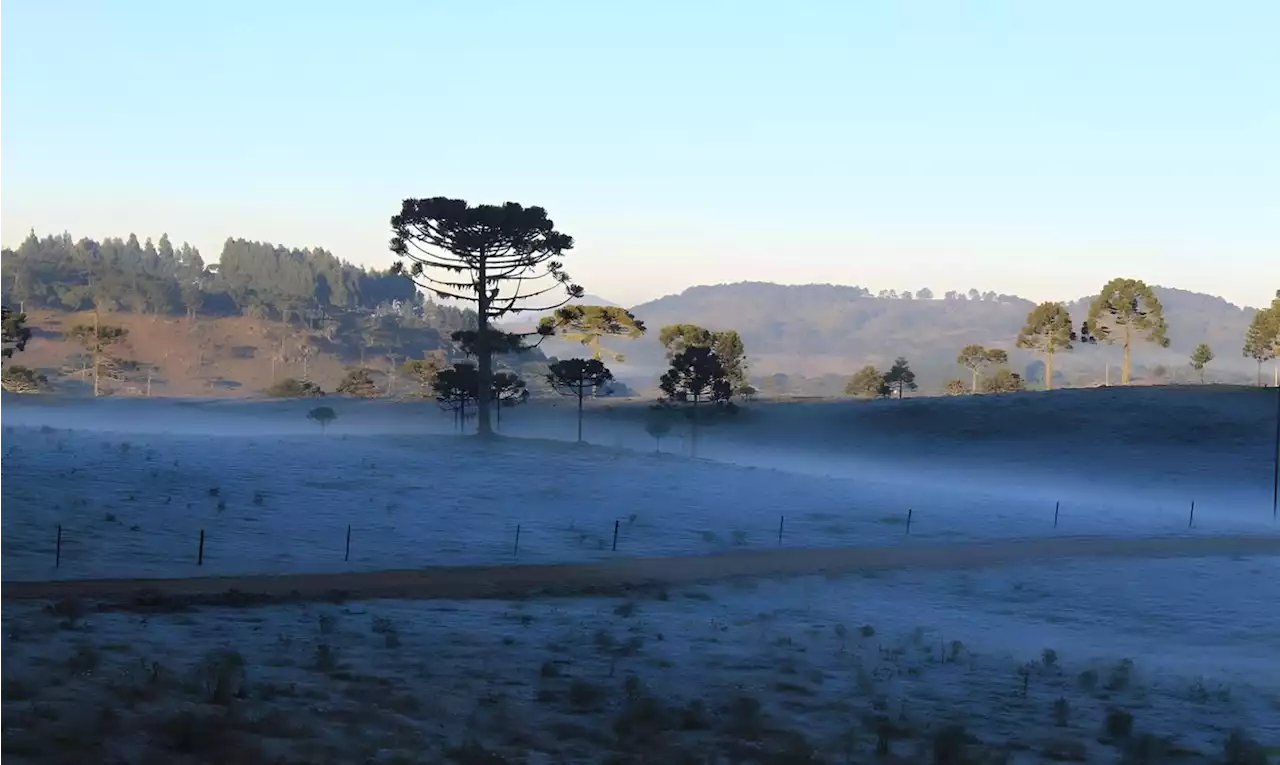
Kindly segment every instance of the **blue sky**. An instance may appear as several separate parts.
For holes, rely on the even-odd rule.
[[[1280,279],[1280,2],[1079,1],[1071,2],[698,2],[292,2],[8,1],[0,24],[0,194],[4,244],[14,246],[30,230],[92,236],[168,233],[214,257],[227,235],[326,248],[353,262],[386,266],[389,217],[405,196],[457,196],[473,201],[539,203],[577,243],[568,270],[591,292],[628,305],[695,284],[748,279],[859,284],[879,288],[990,289],[1039,299],[1074,298],[1119,275],[1224,295],[1235,303],[1266,304]]]

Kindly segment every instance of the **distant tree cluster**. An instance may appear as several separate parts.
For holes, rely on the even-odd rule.
[[[867,365],[852,376],[846,385],[845,391],[847,395],[864,398],[887,398],[895,395],[900,400],[906,391],[914,391],[918,389],[915,373],[911,369],[906,358],[898,357],[888,371],[883,373],[873,365]]]

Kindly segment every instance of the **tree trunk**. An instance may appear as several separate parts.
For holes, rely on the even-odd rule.
[[[977,393],[978,377],[978,370],[975,368],[971,368],[972,378],[971,393],[975,394]]]
[[[583,401],[585,393],[584,386],[581,382],[578,387],[578,411],[577,434],[577,442],[582,444],[583,438]]]
[[[99,381],[99,377],[101,368],[102,346],[102,336],[99,327],[99,312],[97,312],[97,301],[93,301],[93,398],[100,394]]]
[[[1053,353],[1052,350],[1046,353],[1045,372],[1045,384],[1046,390],[1052,391],[1053,387]]]
[[[1257,383],[1258,387],[1263,387],[1261,371],[1262,361],[1258,359],[1257,364]],[[96,375],[95,377],[95,396],[96,394]]]
[[[1126,324],[1124,331],[1122,357],[1121,386],[1128,386],[1130,383],[1131,362],[1130,349],[1130,330]]]
[[[484,253],[481,253],[480,264],[477,270],[477,296],[478,332],[476,352],[478,359],[477,371],[478,377],[477,413],[478,417],[477,434],[483,437],[493,436],[493,430],[490,422],[489,409],[490,402],[487,393],[492,388],[492,359],[487,336],[489,321],[488,310],[490,306],[484,260]]]

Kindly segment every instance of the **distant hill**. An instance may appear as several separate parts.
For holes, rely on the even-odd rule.
[[[897,355],[907,356],[918,374],[922,390],[933,391],[947,378],[962,375],[954,360],[963,344],[977,343],[1010,350],[1012,368],[1020,372],[1037,357],[1014,349],[1014,340],[1034,302],[1019,297],[989,293],[977,300],[960,295],[937,299],[875,297],[861,287],[821,284],[792,286],[752,282],[693,287],[631,308],[654,332],[641,340],[614,342],[637,370],[659,370],[663,365],[662,350],[656,341],[656,330],[667,323],[689,322],[715,329],[736,329],[744,338],[755,378],[778,372],[815,377],[848,375],[864,364],[888,365]],[[1134,352],[1136,369],[1164,366],[1171,370],[1186,368],[1188,355],[1199,342],[1208,342],[1219,356],[1210,367],[1216,373],[1242,375],[1252,371],[1252,364],[1239,354],[1244,335],[1255,309],[1236,306],[1218,297],[1156,286],[1169,325],[1170,349],[1141,344]],[[1060,356],[1056,367],[1077,382],[1102,379],[1107,363],[1119,364],[1119,347],[1095,347]],[[1090,296],[1068,302],[1075,324],[1084,320]]]

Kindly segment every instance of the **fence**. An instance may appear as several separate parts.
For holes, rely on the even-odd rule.
[[[5,540],[4,577],[13,580],[176,577],[229,574],[316,573],[355,570],[402,569],[438,565],[586,562],[625,556],[694,555],[769,547],[809,548],[954,542],[1054,536],[1099,535],[1125,537],[1276,531],[1274,524],[1227,522],[1190,501],[1181,512],[1169,507],[1129,514],[1122,523],[1115,515],[1058,501],[1035,512],[1023,507],[1017,514],[959,519],[953,510],[933,513],[912,508],[882,513],[780,513],[770,522],[759,514],[749,518],[718,518],[690,528],[632,515],[593,522],[538,520],[456,528],[456,534],[416,535],[412,526],[368,519],[340,525],[318,524],[300,532],[231,521],[217,527],[156,528],[147,533],[135,526],[125,531],[119,524],[59,523],[46,529],[47,543],[30,544],[27,532]]]

